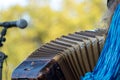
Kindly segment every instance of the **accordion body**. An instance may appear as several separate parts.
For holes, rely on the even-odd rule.
[[[70,34],[66,36],[61,36],[61,37],[49,42],[42,46],[38,49],[34,51],[31,55],[14,70],[12,76],[12,80],[79,80],[80,78],[80,76],[84,76],[86,72],[92,71],[96,64],[104,44],[106,32],[106,29],[96,29],[98,30],[90,31],[85,31],[75,32],[74,34]]]

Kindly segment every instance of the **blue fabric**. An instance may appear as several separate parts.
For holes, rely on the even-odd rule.
[[[102,51],[97,64],[92,72],[90,72],[86,73],[84,77],[81,77],[81,80],[120,80],[120,4],[119,4],[116,9],[113,15],[109,30],[108,29],[108,34],[106,38],[105,44]]]

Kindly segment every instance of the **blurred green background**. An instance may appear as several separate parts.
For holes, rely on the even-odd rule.
[[[16,20],[21,18],[25,18],[29,22],[29,26],[26,29],[22,30],[17,28],[13,28],[9,29],[6,36],[7,40],[4,44],[4,46],[0,48],[0,51],[2,51],[8,55],[7,62],[7,66],[6,63],[4,63],[3,80],[10,80],[10,77],[13,70],[22,62],[26,59],[28,55],[29,55],[43,44],[55,39],[56,38],[61,36],[62,35],[67,35],[68,33],[72,33],[76,31],[87,30],[95,29],[99,27],[99,26],[96,25],[100,20],[106,9],[106,1],[108,0],[23,0],[25,1],[25,5],[16,4],[11,6],[7,8],[2,8],[1,6],[0,13],[0,22],[12,20]],[[18,1],[20,0],[15,0]],[[11,0],[7,0],[9,1]]]

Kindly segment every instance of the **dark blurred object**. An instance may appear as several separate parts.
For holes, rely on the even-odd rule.
[[[117,0],[107,0],[107,6],[109,9],[114,2],[115,1]]]
[[[4,60],[7,58],[7,54],[6,56],[3,52],[0,52],[0,80],[2,80],[2,72],[3,64]]]

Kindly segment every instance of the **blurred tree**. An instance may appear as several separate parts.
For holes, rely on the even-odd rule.
[[[61,35],[65,35],[69,33],[71,33],[77,31],[89,29],[95,29],[96,27],[97,26],[92,26],[96,23],[97,23],[103,13],[104,13],[105,9],[105,4],[104,0],[62,0],[61,9],[57,10],[55,10],[51,9],[50,4],[51,1],[49,0],[28,0],[28,5],[27,5],[24,7],[17,5],[12,6],[9,8],[1,11],[0,13],[0,17],[1,17],[0,21],[10,20],[14,20],[19,18],[26,17],[28,20],[29,18],[29,23],[30,23],[28,28],[23,30],[13,28],[8,30],[8,32],[7,37],[6,35],[7,40],[3,47],[0,49],[3,51],[9,56],[8,60],[8,64],[9,70],[7,70],[8,76],[8,80],[10,80],[10,76],[12,72],[15,68],[21,62],[36,49],[40,47],[43,43],[49,42],[49,41],[61,36]],[[3,77],[4,76],[3,80],[6,80],[6,72],[5,74],[6,66],[4,69]]]

